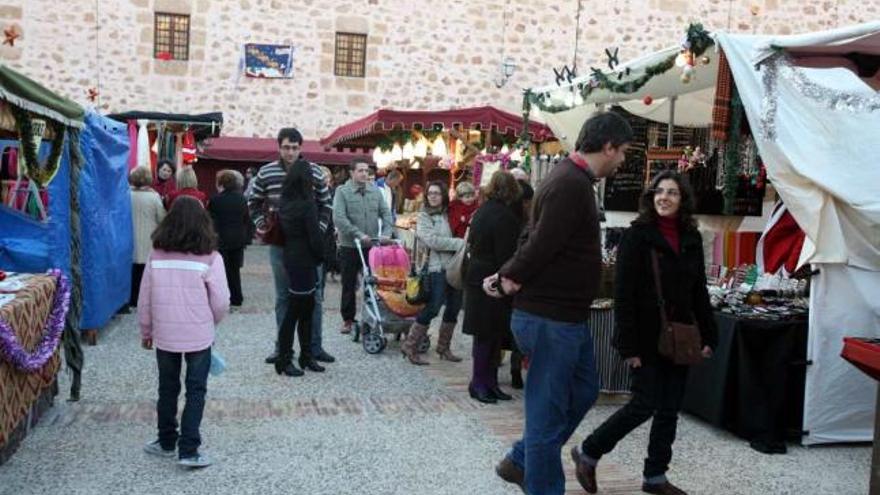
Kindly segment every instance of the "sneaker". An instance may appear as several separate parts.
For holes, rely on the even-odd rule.
[[[161,457],[169,458],[174,457],[176,453],[175,449],[165,450],[160,444],[159,440],[155,440],[155,441],[145,444],[143,448],[144,452],[153,455]]]
[[[178,465],[183,468],[192,469],[202,468],[210,466],[212,462],[209,458],[202,454],[197,454],[194,456],[182,458],[178,460]]]

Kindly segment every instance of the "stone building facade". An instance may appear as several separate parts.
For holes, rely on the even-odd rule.
[[[549,84],[554,80],[552,68],[573,65],[577,35],[577,65],[584,74],[590,66],[605,65],[605,47],[618,47],[621,62],[679,42],[689,21],[700,21],[710,30],[756,33],[801,33],[880,19],[880,0],[495,0],[450,0],[435,3],[401,0],[0,0],[0,26],[19,26],[22,36],[11,46],[0,46],[0,61],[83,105],[94,105],[102,112],[145,110],[181,113],[224,112],[224,135],[272,136],[280,126],[296,125],[310,138],[322,137],[337,126],[381,108],[436,110],[490,104],[516,111],[520,108],[522,88]],[[292,79],[265,79],[242,77],[239,67],[244,43],[289,44],[295,46],[294,73]],[[158,12],[190,15],[189,60],[183,61],[154,58],[154,15]],[[344,77],[333,75],[336,32],[361,33],[367,35],[365,77]],[[500,66],[505,58],[517,65],[513,75],[501,86]],[[97,89],[97,100],[89,101],[89,89]]]

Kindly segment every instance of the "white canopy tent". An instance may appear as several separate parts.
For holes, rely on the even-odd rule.
[[[813,362],[807,372],[803,427],[805,444],[872,440],[875,384],[839,357],[844,335],[880,337],[880,159],[880,70],[880,22],[795,36],[754,36],[720,33],[715,35],[716,47],[724,52],[770,180],[807,237],[800,261],[820,270],[813,279],[807,359]],[[671,99],[675,98],[675,125],[706,126],[711,124],[718,55],[709,50],[707,64],[698,64],[690,84],[681,82],[681,71],[675,68],[656,76],[635,93],[623,94],[596,89],[585,98],[577,96],[577,85],[590,84],[590,76],[566,85],[532,89],[535,94],[549,94],[549,103],[571,107],[555,113],[541,112],[541,117],[570,148],[584,120],[607,103],[619,103],[628,111],[655,121],[669,122]],[[680,51],[676,46],[624,64],[612,76],[629,71],[622,81],[644,75],[645,68]],[[648,106],[642,99],[650,95],[654,101]]]

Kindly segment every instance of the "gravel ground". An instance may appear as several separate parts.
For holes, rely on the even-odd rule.
[[[202,427],[203,449],[216,463],[204,471],[182,471],[169,460],[149,457],[141,451],[143,443],[154,438],[156,373],[154,354],[140,349],[135,314],[119,316],[101,333],[98,346],[85,348],[87,364],[80,403],[64,403],[69,378],[63,372],[56,405],[30,434],[13,458],[0,468],[0,494],[88,493],[177,493],[466,494],[519,494],[494,476],[492,466],[508,449],[481,422],[478,407],[468,398],[452,392],[422,370],[402,360],[393,341],[382,355],[368,355],[339,332],[339,283],[328,283],[325,310],[325,348],[339,359],[323,374],[308,373],[304,378],[280,378],[263,360],[274,342],[273,290],[265,247],[248,248],[244,274],[245,306],[221,323],[215,348],[224,355],[229,368],[223,375],[209,379],[207,407]],[[867,446],[790,448],[788,456],[766,456],[749,449],[745,442],[684,415],[680,425],[670,477],[692,493],[715,494],[866,493],[871,452]],[[647,424],[627,436],[602,462],[617,464],[638,478],[647,446]],[[590,412],[574,437],[580,440],[617,408],[602,404]],[[468,356],[469,338],[456,337],[456,353]]]

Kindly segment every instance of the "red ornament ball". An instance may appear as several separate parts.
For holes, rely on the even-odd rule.
[[[643,103],[646,105],[651,105],[653,102],[653,97],[649,95],[648,95],[643,98]]]

